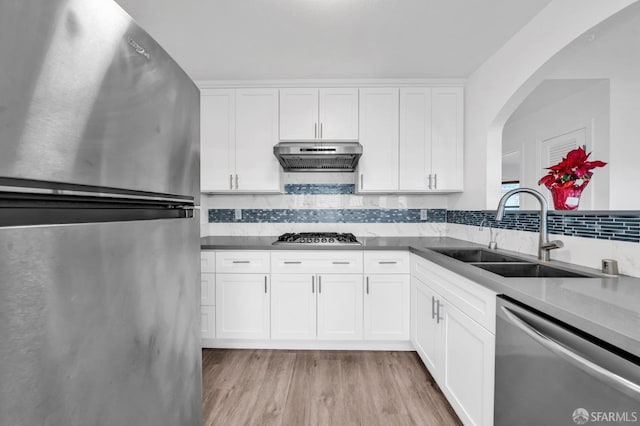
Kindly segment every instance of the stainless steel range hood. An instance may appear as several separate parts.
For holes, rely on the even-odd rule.
[[[281,142],[274,146],[274,154],[286,172],[353,172],[363,151],[362,145],[357,142]]]

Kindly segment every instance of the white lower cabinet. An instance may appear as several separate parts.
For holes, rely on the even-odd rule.
[[[201,306],[201,338],[206,339],[215,339],[215,306]]]
[[[316,276],[312,274],[272,274],[271,317],[271,338],[275,340],[297,340],[302,339],[307,340],[316,338]]]
[[[273,340],[307,340],[311,339],[328,340],[362,340],[363,323],[362,274],[272,274],[271,318],[271,336]]]
[[[216,274],[216,338],[221,339],[270,339],[270,307],[269,274]]]
[[[429,287],[414,277],[412,279],[412,300],[413,304],[412,311],[412,341],[417,352],[434,378],[438,379],[437,375],[440,371],[440,361],[438,357],[440,349],[441,335],[441,328],[435,318],[435,310],[434,305],[437,294]]]
[[[333,340],[358,340],[363,338],[363,289],[362,274],[324,274],[318,275],[317,320],[317,333],[318,339]]]
[[[494,365],[495,349],[495,336],[452,305],[446,302],[440,308],[442,319],[442,336],[440,341],[443,355],[441,369],[441,388],[451,404],[464,424],[485,425],[493,424]]]
[[[364,339],[369,340],[409,340],[410,310],[410,274],[372,274],[365,277],[364,311]]]
[[[440,293],[439,288],[447,288],[449,292],[454,284],[439,281],[423,273],[418,277],[412,275],[412,294],[413,298],[412,321],[412,340],[419,355],[462,421],[466,425],[493,425],[493,414],[495,335],[456,306]],[[479,298],[474,299],[477,306],[486,306],[491,304],[490,296],[494,300],[496,295],[486,294],[485,299]],[[422,267],[430,269],[429,261],[413,259]]]

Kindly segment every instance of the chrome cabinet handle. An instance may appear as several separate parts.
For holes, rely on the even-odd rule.
[[[428,176],[428,189],[432,189],[432,176],[430,173]]]
[[[332,261],[332,264],[337,264],[335,265],[341,264],[339,265],[346,264],[350,264],[350,262],[348,261]]]
[[[321,293],[321,276],[318,276],[318,293]]]
[[[437,174],[434,174],[434,189],[437,189]]]
[[[317,139],[318,138],[317,125],[318,127],[317,123],[314,123],[314,139]]]
[[[436,297],[432,296],[432,319],[435,319],[435,298]]]
[[[380,261],[377,263],[382,264],[397,264],[397,262],[395,261]]]
[[[239,189],[238,176],[238,174],[236,174],[235,177],[235,183],[236,189]]]
[[[579,368],[586,373],[597,379],[605,381],[613,387],[629,395],[630,393],[640,396],[640,385],[629,380],[585,358],[562,344],[547,336],[542,332],[523,320],[516,314],[503,305],[501,308],[511,322],[537,342],[555,354]]]
[[[363,184],[363,174],[361,174],[360,177],[360,189],[363,189],[364,185]]]
[[[323,137],[323,123],[320,123],[320,139],[324,138]]]
[[[312,293],[315,293],[315,278],[312,274]]]
[[[249,264],[250,262],[251,261],[245,260],[241,261],[239,260],[235,260],[231,262],[234,264]]]
[[[233,176],[234,175],[230,174],[230,179],[229,183],[231,191],[233,188]]]
[[[266,295],[267,293],[267,277],[265,274],[264,281],[264,291]]]
[[[366,277],[366,294],[369,294],[369,277]]]
[[[299,261],[284,261],[284,264],[300,264],[303,262]]]
[[[440,307],[442,306],[439,299],[436,302],[437,309],[436,316],[436,322],[438,325],[440,321],[444,319],[444,318],[440,316]]]

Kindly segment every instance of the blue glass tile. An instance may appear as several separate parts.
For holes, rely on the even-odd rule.
[[[285,194],[355,194],[355,184],[285,184],[284,189]]]

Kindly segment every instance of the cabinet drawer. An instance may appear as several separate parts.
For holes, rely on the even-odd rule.
[[[272,273],[310,273],[314,274],[329,273],[363,273],[363,255],[362,251],[345,251],[274,251],[271,255],[271,269]]]
[[[270,257],[270,252],[244,251],[225,252],[221,251],[216,253],[216,273],[269,273],[270,269],[270,265],[269,261]]]
[[[408,252],[404,251],[366,251],[364,254],[364,274],[383,274],[387,273],[391,274],[402,273],[410,274],[410,257]]]
[[[201,338],[206,339],[214,339],[216,327],[215,326],[215,318],[216,318],[214,306],[201,306]]]
[[[215,273],[202,272],[201,275],[201,305],[206,306],[215,306]]]
[[[412,254],[411,259],[411,275],[430,285],[436,291],[450,303],[457,307],[458,309],[492,333],[495,334],[496,293],[472,281],[434,263]]]
[[[201,272],[209,272],[214,273],[216,269],[215,260],[215,251],[201,251]]]

